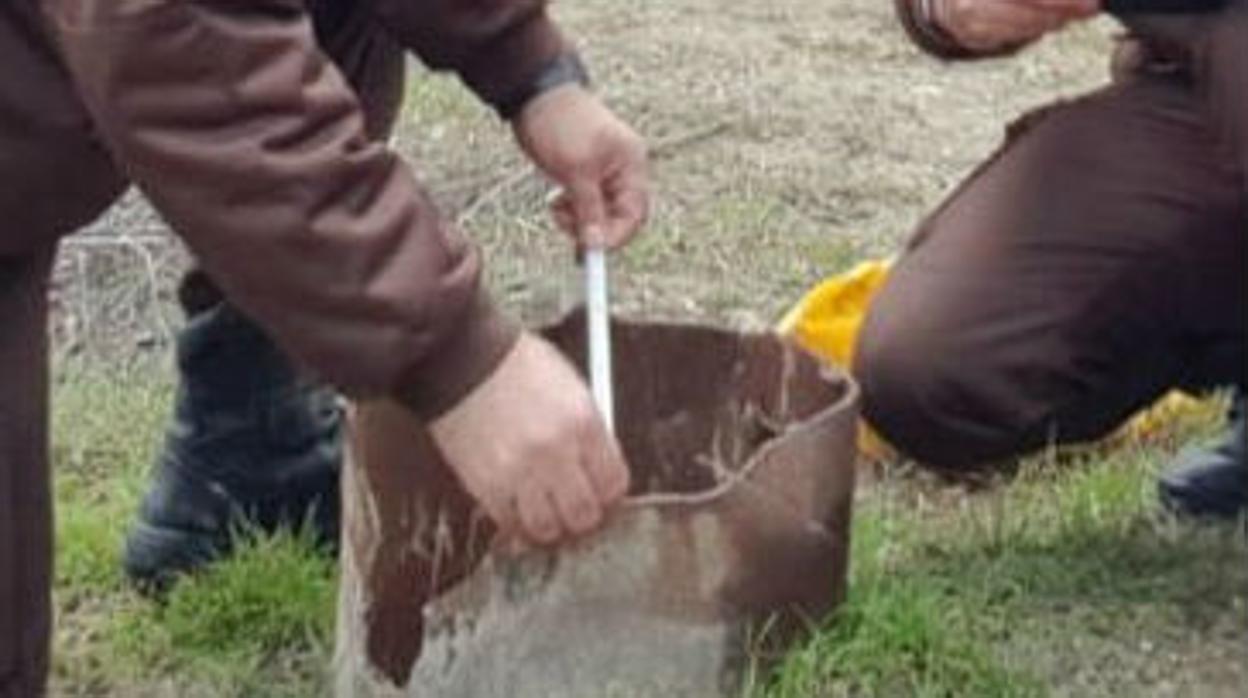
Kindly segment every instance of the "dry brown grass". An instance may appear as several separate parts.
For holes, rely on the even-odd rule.
[[[1007,122],[1030,108],[1089,89],[1107,77],[1108,23],[1079,28],[1034,49],[1021,59],[951,67],[921,56],[903,37],[885,0],[775,0],[760,4],[718,0],[580,0],[557,5],[561,18],[581,41],[605,98],[647,136],[655,150],[658,203],[648,234],[620,257],[616,278],[625,312],[754,326],[769,323],[809,284],[860,256],[892,253],[927,210],[997,144]],[[414,162],[440,200],[489,251],[491,282],[507,303],[530,319],[546,318],[575,295],[570,253],[541,210],[547,185],[518,158],[507,131],[451,78],[430,76],[416,69],[406,115],[395,137],[396,146]],[[133,197],[97,225],[95,233],[143,235],[149,249],[163,226]],[[70,240],[67,257],[119,256],[141,278],[148,274],[134,248],[96,248]],[[108,277],[84,289],[68,289],[65,308],[85,307],[77,294],[126,299],[114,289],[120,278]],[[154,313],[106,325],[143,335],[159,330]],[[155,292],[165,300],[175,274],[161,272]],[[177,267],[180,257],[157,256]]]

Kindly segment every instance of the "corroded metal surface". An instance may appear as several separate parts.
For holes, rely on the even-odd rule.
[[[752,657],[774,654],[791,642],[806,622],[827,613],[843,597],[849,536],[857,397],[852,384],[771,335],[751,335],[676,325],[618,324],[613,329],[617,358],[617,409],[620,437],[634,472],[635,491],[600,534],[558,550],[509,555],[489,548],[494,530],[474,511],[420,426],[393,404],[360,405],[354,414],[353,459],[344,488],[344,562],[336,665],[339,696],[554,697],[732,695]],[[578,363],[583,359],[583,324],[571,318],[546,333]]]

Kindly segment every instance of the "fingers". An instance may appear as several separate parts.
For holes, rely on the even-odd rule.
[[[558,192],[552,197],[550,207],[551,215],[558,228],[569,235],[580,248],[598,246],[613,250],[621,247],[629,242],[644,225],[649,216],[650,204],[650,195],[644,175],[630,175],[624,183],[608,185],[605,195],[600,197],[605,206],[602,224],[598,228],[582,223],[582,217],[571,195],[563,191]]]
[[[517,517],[517,507],[510,493],[501,488],[494,487],[482,490],[483,494],[477,498],[480,506],[484,512],[494,523],[502,535],[507,536],[513,535],[520,528],[521,524]]]
[[[577,218],[570,199],[563,190],[556,190],[549,198],[551,215],[557,227],[571,238],[575,246],[580,250],[583,246],[579,234]]]
[[[594,421],[592,426],[584,431],[571,460],[549,463],[521,487],[516,499],[517,518],[523,537],[538,545],[551,545],[567,538],[585,535],[596,529],[602,522],[606,511],[626,494],[629,483],[628,470],[616,444],[599,421]]]
[[[600,502],[607,507],[613,505],[627,493],[630,485],[630,471],[616,441],[606,430],[599,421],[594,429],[586,434],[584,468],[586,476]]]
[[[994,50],[1010,44],[1029,41],[1062,28],[1072,21],[1087,18],[1099,12],[1101,0],[944,0],[937,6],[938,22],[969,48],[981,50]]]
[[[575,219],[575,231],[580,242],[587,247],[606,247],[605,233],[607,225],[606,204],[601,183],[597,178],[579,178],[570,182],[566,193],[572,213]]]
[[[531,480],[521,485],[517,491],[516,500],[517,517],[522,529],[522,533],[526,538],[539,545],[550,545],[562,538],[563,530],[556,511],[548,494],[548,489],[545,483],[537,480]]]
[[[550,198],[552,214],[557,225],[583,248],[592,247],[615,249],[627,243],[641,228],[649,216],[650,204],[649,178],[646,150],[643,140],[631,133],[620,130],[610,132],[598,141],[595,157],[587,159],[578,169],[566,168],[572,175],[559,181],[565,186]]]
[[[585,473],[579,465],[567,468],[557,482],[553,482],[550,494],[563,527],[563,531],[573,536],[583,535],[593,530],[601,523],[603,516],[603,507],[591,486]]]
[[[628,242],[644,225],[649,216],[651,197],[648,185],[649,179],[642,166],[639,165],[625,172],[608,184],[607,193],[608,220],[605,227],[605,243],[609,249],[619,248]]]
[[[1010,41],[1035,37],[1057,30],[1067,22],[1063,14],[1021,4],[995,4],[988,7],[972,26],[975,33],[987,37],[1000,37],[1005,41]]]
[[[603,521],[605,510],[626,490],[627,478],[616,477],[605,486],[619,494],[607,499],[591,484],[588,472],[578,465],[569,465],[563,468],[551,468],[550,475],[523,484],[516,493],[514,521],[519,524],[519,532],[526,539],[537,545],[549,546],[567,538],[585,535],[596,529]],[[504,528],[500,523],[500,529],[515,530],[515,526]]]
[[[1014,43],[1032,40],[1058,28],[1067,21],[1063,13],[1051,10],[1041,4],[1050,0],[946,0],[941,23],[956,36],[958,40],[969,48],[979,50],[993,50]]]

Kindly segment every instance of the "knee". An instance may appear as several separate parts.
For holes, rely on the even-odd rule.
[[[863,415],[869,424],[903,454],[927,465],[952,469],[966,469],[986,466],[1019,452],[1020,438],[1006,411],[986,398],[983,377],[986,362],[957,340],[957,328],[929,328],[878,321],[869,322],[859,341],[853,372],[861,387]]]
[[[928,404],[937,361],[923,363],[920,358],[926,349],[912,333],[897,327],[879,327],[880,323],[869,323],[858,342],[853,371],[861,390],[863,415],[867,422],[890,443],[908,456],[927,462],[942,464],[948,460],[945,448],[939,447],[943,440],[936,435],[943,429]]]

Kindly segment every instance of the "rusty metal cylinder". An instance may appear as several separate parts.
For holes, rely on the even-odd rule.
[[[743,672],[760,658],[774,657],[840,602],[845,590],[854,473],[857,393],[852,381],[772,334],[745,334],[705,327],[618,322],[613,328],[618,433],[633,472],[634,491],[599,533],[561,548],[510,555],[491,549],[493,528],[474,508],[419,423],[395,404],[362,404],[353,409],[351,453],[344,484],[344,546],[335,668],[338,697],[556,698],[737,696]],[[573,316],[544,333],[578,365],[584,365],[583,320]]]

